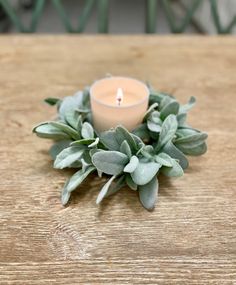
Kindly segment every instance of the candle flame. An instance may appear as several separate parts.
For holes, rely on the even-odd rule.
[[[117,90],[116,99],[117,105],[120,106],[123,101],[123,98],[124,96],[122,88],[118,88]]]

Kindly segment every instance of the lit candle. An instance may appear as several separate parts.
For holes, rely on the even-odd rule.
[[[109,77],[97,81],[90,87],[91,105],[93,120],[93,124],[96,130],[100,132],[109,129],[118,125],[122,125],[131,131],[141,123],[148,106],[149,90],[145,84],[135,79],[123,77]]]

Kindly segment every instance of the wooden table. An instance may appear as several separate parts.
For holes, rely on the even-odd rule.
[[[21,36],[5,37],[1,36],[0,41],[0,124],[1,128],[0,151],[0,284],[64,284],[232,284],[236,284],[236,100],[236,38],[129,36]],[[51,143],[38,138],[31,133],[32,126],[55,115],[55,110],[42,103],[43,98],[50,96],[63,97],[109,73],[116,75],[127,75],[150,81],[157,89],[173,93],[183,103],[192,95],[197,97],[199,103],[189,116],[189,123],[209,133],[209,150],[205,156],[190,159],[190,167],[182,179],[162,179],[158,203],[154,212],[147,212],[140,205],[135,193],[126,189],[107,200],[99,207],[94,203],[102,182],[95,177],[86,183],[74,194],[68,208],[60,205],[60,191],[69,172],[54,170],[47,151]]]

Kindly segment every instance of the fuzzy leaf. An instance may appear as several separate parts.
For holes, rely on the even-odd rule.
[[[199,143],[204,141],[208,136],[206,133],[201,132],[199,133],[198,133],[191,135],[179,138],[175,140],[175,144],[187,144],[188,146],[193,143],[193,145],[195,144],[199,144]]]
[[[99,139],[98,137],[95,139],[96,140],[87,146],[90,148],[96,147],[99,143]]]
[[[142,139],[143,140],[149,139],[149,132],[146,124],[142,124],[140,125],[136,128],[133,130],[133,134]]]
[[[196,98],[192,96],[191,98],[190,96],[189,102],[187,104],[180,106],[179,114],[180,113],[185,113],[189,111],[195,104],[196,102]]]
[[[119,151],[120,149],[120,144],[117,142],[116,137],[116,132],[114,130],[110,130],[108,131],[102,132],[100,135],[100,140],[101,142],[106,148],[110,150],[114,150]]]
[[[78,129],[78,125],[80,118],[80,116],[78,112],[74,110],[67,110],[69,111],[65,112],[65,119],[68,124],[73,128],[77,130]]]
[[[131,158],[132,154],[130,147],[126,140],[124,141],[123,141],[120,147],[120,152],[124,153],[125,154],[130,158]]]
[[[69,146],[71,142],[71,140],[63,140],[58,142],[57,142],[50,148],[49,152],[53,160],[55,160],[57,155],[64,149],[68,147],[69,147]]]
[[[172,165],[174,166],[170,167],[163,167],[161,168],[161,172],[165,175],[169,177],[179,177],[183,176],[184,173],[183,170],[180,165],[176,160],[172,159]]]
[[[61,140],[70,139],[70,137],[68,134],[54,126],[50,123],[42,123],[34,128],[33,130],[34,134],[35,132],[39,137],[44,138],[57,140]]]
[[[129,188],[135,191],[138,189],[137,183],[136,185],[129,174],[128,173],[125,177],[126,184],[127,184]]]
[[[89,166],[86,170],[87,171],[83,171],[82,169],[76,172],[69,180],[67,187],[67,191],[70,192],[74,191],[87,177],[90,173],[96,170],[97,169],[93,166]]]
[[[113,175],[117,175],[121,173],[128,162],[129,161],[128,157],[124,154],[120,152],[116,151],[99,151],[101,152],[96,152],[92,157],[92,161],[96,168],[102,172],[108,174]]]
[[[139,161],[137,157],[136,156],[132,156],[129,162],[125,167],[123,171],[129,173],[130,173],[134,172],[137,167],[139,163]]]
[[[61,197],[61,202],[64,207],[68,202],[70,198],[71,194],[71,192],[68,192],[67,188],[69,181],[69,179],[65,184],[62,190]]]
[[[138,189],[140,201],[144,207],[145,208],[148,210],[152,210],[155,206],[156,200],[157,200],[158,190],[158,181],[156,177],[154,177],[149,183],[142,186],[139,186]]]
[[[87,122],[85,122],[84,124],[83,122],[81,133],[83,138],[85,139],[89,139],[94,138],[94,132],[93,128],[91,124]]]
[[[116,176],[112,176],[106,183],[102,188],[101,191],[100,191],[96,201],[96,204],[99,204],[107,194],[108,191],[110,186],[111,186],[112,181],[116,178]]]
[[[164,146],[163,151],[173,158],[178,160],[182,168],[185,169],[187,168],[189,164],[187,159],[183,153],[177,148],[176,148],[172,142],[169,142]]]
[[[68,167],[73,163],[81,158],[83,154],[84,150],[84,148],[82,147],[75,146],[71,146],[61,151],[57,156],[54,162],[54,168],[58,169],[62,169]]]
[[[47,98],[43,101],[52,106],[53,106],[60,102],[61,100],[58,98],[49,97]]]
[[[114,182],[113,185],[110,186],[107,192],[105,197],[107,197],[114,194],[126,185],[125,181],[125,177],[124,175],[120,177],[118,178],[120,179],[116,179],[118,180]]]
[[[155,109],[156,108],[158,107],[158,103],[153,103],[148,109],[144,115],[143,121],[145,121]]]
[[[138,185],[144,185],[150,182],[152,179],[157,173],[161,166],[160,164],[153,162],[145,162],[139,161],[139,163],[134,172],[130,174],[135,184],[136,183]]]
[[[160,133],[161,131],[161,126],[153,122],[148,120],[147,122],[147,126],[149,130],[153,132]]]
[[[136,150],[137,152],[137,147],[133,137],[131,133],[123,127],[121,126],[117,126],[115,130],[116,134],[116,138],[117,142],[121,145],[124,140],[126,140],[129,145],[132,152],[133,154]]]
[[[75,130],[69,126],[63,123],[54,121],[50,123],[52,124],[51,125],[55,127],[69,135],[71,138],[76,139],[74,140],[80,139],[80,134]]]
[[[193,146],[190,145],[189,147],[186,143],[185,145],[180,144],[176,145],[177,148],[185,154],[187,155],[194,156],[198,156],[204,154],[207,150],[207,146],[205,142],[203,142],[197,145]]]
[[[82,139],[75,141],[74,140],[71,144],[71,146],[75,146],[84,145],[88,146],[96,141],[94,140],[96,139],[92,138],[90,139]]]
[[[184,126],[187,118],[187,114],[186,113],[182,113],[180,114],[179,114],[176,116],[178,124],[178,126]]]
[[[165,119],[162,125],[162,129],[160,133],[158,144],[158,149],[159,149],[174,138],[175,134],[176,131],[178,126],[177,123],[176,116],[172,114]]]
[[[155,156],[155,161],[163,166],[171,167],[173,166],[172,159],[169,155],[163,152]]]
[[[165,107],[161,110],[160,115],[161,119],[163,120],[171,114],[177,115],[178,114],[180,105],[179,104],[176,100],[172,100],[171,102],[164,106]]]

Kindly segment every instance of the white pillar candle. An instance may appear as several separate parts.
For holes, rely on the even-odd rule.
[[[118,125],[122,125],[131,131],[140,124],[148,107],[149,91],[145,84],[135,79],[123,77],[108,77],[97,81],[91,86],[90,90],[93,124],[96,130],[100,132],[107,130]]]

